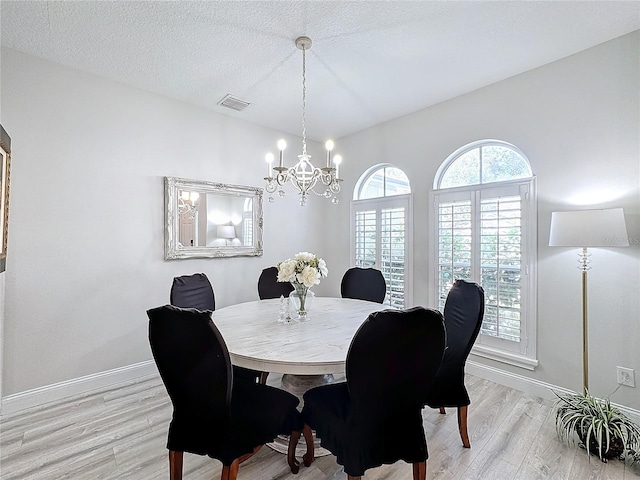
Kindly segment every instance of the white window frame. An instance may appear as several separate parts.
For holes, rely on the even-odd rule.
[[[453,161],[471,149],[484,145],[501,145],[511,148],[526,158],[520,150],[506,143],[493,140],[485,142],[475,142],[456,151],[440,167],[434,181],[434,190],[431,194],[431,203],[432,207],[429,224],[432,235],[429,257],[432,263],[431,278],[435,279],[429,295],[431,305],[439,305],[439,263],[438,259],[439,245],[438,221],[439,217],[439,205],[443,202],[467,199],[479,206],[482,195],[492,197],[519,193],[522,199],[521,222],[522,251],[521,260],[521,309],[520,342],[512,342],[500,338],[479,334],[471,353],[476,355],[533,371],[538,364],[536,339],[537,335],[537,199],[535,175],[528,178],[450,188],[437,189],[442,175]],[[479,228],[476,224],[480,216],[479,210],[472,214],[473,255],[471,259],[472,265],[477,261]]]

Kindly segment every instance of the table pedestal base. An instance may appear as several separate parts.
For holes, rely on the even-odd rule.
[[[334,379],[333,374],[317,375],[302,375],[284,374],[281,381],[281,385],[282,389],[291,393],[300,399],[299,409],[303,407],[303,394],[308,390],[314,387],[333,383]],[[286,454],[288,449],[289,436],[285,435],[279,435],[273,442],[266,444],[272,449],[281,453]],[[320,446],[320,442],[316,437],[313,431],[314,445],[314,456],[319,457],[332,454]],[[301,436],[296,449],[296,457],[300,459],[306,452],[306,445],[303,437]]]

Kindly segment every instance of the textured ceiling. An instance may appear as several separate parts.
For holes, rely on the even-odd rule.
[[[640,28],[640,1],[623,1],[267,1],[1,1],[1,45],[235,117],[294,134],[301,134],[301,86],[302,52],[295,47],[294,39],[302,34],[311,37],[314,43],[307,55],[307,135],[313,139],[336,138],[440,102],[553,61]],[[239,113],[216,104],[227,93],[250,102],[250,106]]]

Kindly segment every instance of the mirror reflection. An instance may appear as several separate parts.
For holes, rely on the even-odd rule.
[[[188,246],[251,246],[253,242],[253,198],[241,196],[237,197],[209,193],[201,195],[198,191],[178,190],[178,211],[180,220],[178,229],[180,244]]]
[[[167,177],[165,181],[167,201],[166,259],[250,255],[262,255],[262,189]]]

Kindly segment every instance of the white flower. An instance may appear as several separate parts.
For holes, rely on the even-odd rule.
[[[298,282],[304,284],[305,287],[309,288],[316,284],[320,284],[320,272],[315,268],[307,265],[303,268],[302,272],[301,272],[296,275]]]
[[[278,264],[278,276],[277,280],[280,282],[290,282],[295,280],[296,270],[296,262],[290,259],[286,260]]]
[[[326,264],[326,263],[321,257],[318,262],[318,266],[320,273],[322,277],[326,277],[328,274],[328,270]]]
[[[313,262],[316,258],[317,257],[313,254],[308,252],[298,252],[294,257],[294,259],[300,262],[304,262],[307,263]]]

